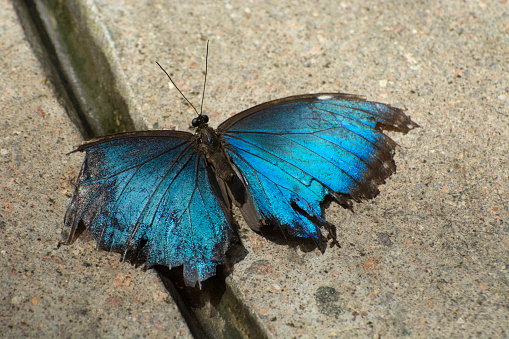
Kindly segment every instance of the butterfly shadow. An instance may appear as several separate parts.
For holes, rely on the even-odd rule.
[[[217,309],[226,290],[226,278],[233,272],[233,268],[235,264],[243,260],[248,254],[248,252],[241,242],[237,240],[226,253],[226,260],[225,264],[216,266],[216,275],[215,275],[193,286],[187,286],[184,280],[183,266],[171,268],[161,265],[157,265],[153,267],[159,276],[166,288],[178,305],[180,302],[179,308],[185,308],[200,309],[210,305],[213,309]]]

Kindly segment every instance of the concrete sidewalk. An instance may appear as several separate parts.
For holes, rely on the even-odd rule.
[[[149,128],[186,130],[193,115],[153,62],[159,60],[194,104],[199,104],[203,79],[205,40],[211,40],[205,109],[214,127],[236,112],[271,99],[310,92],[348,92],[404,108],[422,128],[405,135],[390,134],[400,145],[396,153],[397,174],[390,178],[376,199],[355,206],[355,214],[331,205],[326,218],[337,226],[341,248],[330,248],[322,255],[275,244],[250,231],[241,220],[243,242],[249,253],[228,278],[226,282],[271,338],[371,337],[507,337],[509,320],[509,100],[509,5],[504,1],[466,3],[462,1],[407,3],[393,1],[293,3],[279,2],[220,3],[147,1],[83,1],[84,6],[94,7],[92,20],[105,25],[119,62],[118,77],[128,82],[139,117]],[[11,10],[2,10],[2,28],[12,34],[2,36],[1,56],[3,72],[2,104],[2,151],[0,228],[2,233],[0,331],[5,337],[20,336],[185,336],[190,334],[155,275],[118,262],[119,255],[93,251],[93,242],[80,240],[72,246],[56,250],[55,245],[72,188],[69,180],[78,173],[82,155],[64,156],[80,140],[47,85]]]
[[[57,249],[64,214],[73,190],[72,182],[81,167],[81,158],[65,155],[82,141],[79,135],[56,98],[27,40],[11,5],[7,1],[0,11],[0,54],[1,66],[0,115],[0,302],[0,338],[133,337],[190,337],[189,331],[179,312],[155,273],[131,269],[130,265],[119,263],[118,255],[96,252],[92,241],[78,242],[76,246]]]

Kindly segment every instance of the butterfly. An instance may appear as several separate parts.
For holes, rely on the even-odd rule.
[[[139,131],[111,135],[84,143],[72,152],[85,152],[85,157],[72,199],[65,216],[65,230],[62,244],[72,244],[86,228],[90,231],[99,249],[121,253],[123,260],[149,268],[161,264],[170,268],[182,266],[184,283],[188,286],[194,286],[215,275],[217,266],[226,263],[226,252],[237,240],[231,205],[237,206],[248,226],[256,232],[267,230],[288,237],[311,240],[319,247],[329,240],[322,233],[322,228],[332,228],[323,215],[323,201],[332,200],[349,209],[354,202],[375,197],[379,192],[378,188],[396,169],[393,157],[396,144],[382,130],[393,130],[405,133],[418,126],[400,109],[352,95],[339,93],[318,93],[292,96],[260,104],[230,117],[215,129],[208,125],[208,117],[201,113],[191,121],[196,133],[170,130]],[[328,231],[334,242],[335,235]]]

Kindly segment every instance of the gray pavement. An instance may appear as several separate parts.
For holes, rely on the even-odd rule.
[[[133,269],[127,264],[120,263],[118,255],[96,252],[92,241],[81,241],[71,247],[57,248],[63,217],[73,190],[72,180],[81,166],[81,158],[65,155],[82,140],[58,101],[29,45],[10,3],[6,1],[0,11],[0,60],[1,64],[0,115],[0,338],[43,338],[146,337],[173,337],[190,338],[190,333],[179,312],[155,273]]]
[[[327,219],[337,225],[340,248],[328,248],[324,254],[277,245],[250,231],[240,218],[241,236],[249,254],[237,264],[226,282],[270,337],[278,338],[425,337],[445,338],[456,337],[504,338],[509,336],[509,87],[509,5],[506,1],[474,2],[330,1],[296,4],[289,2],[230,2],[84,1],[89,21],[102,24],[109,36],[105,41],[97,31],[95,37],[114,57],[114,70],[123,85],[137,126],[187,130],[192,113],[154,64],[155,59],[167,69],[190,100],[198,104],[203,78],[205,40],[211,39],[206,110],[214,126],[236,112],[271,99],[310,92],[348,92],[403,108],[422,128],[405,135],[391,134],[400,146],[396,152],[397,173],[389,179],[375,200],[356,205],[354,214],[333,205],[327,211]],[[119,255],[94,251],[92,241],[81,240],[72,246],[56,249],[63,217],[72,189],[71,180],[77,173],[83,156],[64,154],[81,140],[56,100],[8,4],[2,11],[0,57],[2,62],[0,186],[1,276],[0,333],[6,337],[37,336],[157,337],[189,336],[189,332],[156,275],[118,262]]]

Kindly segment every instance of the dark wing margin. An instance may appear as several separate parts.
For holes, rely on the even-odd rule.
[[[185,285],[192,286],[216,274],[216,266],[225,263],[225,253],[236,236],[230,225],[231,213],[217,193],[219,189],[213,175],[204,158],[195,152],[195,139],[191,133],[171,131],[151,131],[120,134],[96,140],[80,146],[77,150],[86,152],[85,159],[72,200],[65,217],[66,233],[63,244],[72,243],[83,229],[88,229],[96,241],[98,249],[122,253],[122,258],[136,265],[144,263],[148,267],[163,265],[170,267],[183,266]]]
[[[287,235],[313,239],[318,245],[324,240],[318,226],[327,224],[323,216],[322,203],[326,197],[331,197],[347,208],[351,206],[349,200],[359,201],[375,197],[379,193],[378,186],[397,169],[393,159],[395,143],[382,132],[389,129],[405,133],[418,126],[400,109],[379,103],[367,101],[358,96],[334,93],[322,93],[295,96],[264,103],[242,112],[223,122],[217,129],[224,141],[227,154],[242,173],[247,188],[250,193],[259,217],[259,224],[282,230]]]

